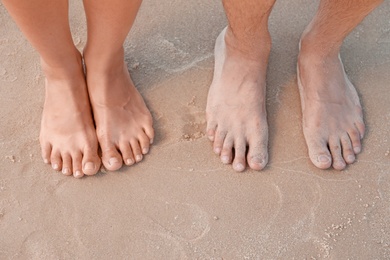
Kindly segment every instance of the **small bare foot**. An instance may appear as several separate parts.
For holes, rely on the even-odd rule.
[[[323,169],[333,166],[334,169],[340,170],[344,169],[346,165],[354,162],[357,154],[361,152],[361,138],[363,138],[365,127],[363,120],[362,110],[357,92],[345,73],[344,68],[338,53],[322,55],[318,51],[310,49],[310,44],[303,44],[299,54],[297,70],[298,70],[298,83],[300,92],[303,115],[303,130],[309,152],[310,159],[316,167]]]
[[[100,168],[101,163],[98,153],[98,144],[92,118],[91,110],[86,83],[81,63],[81,56],[78,52],[78,58],[72,66],[58,68],[50,67],[42,61],[42,66],[46,76],[46,93],[41,124],[40,141],[42,149],[42,157],[46,163],[51,163],[52,168],[59,171],[66,175],[72,175],[77,178],[87,175],[95,175]]]
[[[154,132],[152,125],[152,118],[150,113],[146,106],[142,97],[135,87],[131,79],[124,60],[123,49],[120,54],[103,61],[103,59],[95,59],[95,55],[85,56],[87,71],[87,82],[96,125],[97,136],[102,152],[102,160],[105,167],[111,171],[117,170],[122,167],[122,162],[129,166],[142,160],[144,155],[148,153],[150,144],[153,142]]]
[[[268,129],[265,104],[265,87],[266,71],[270,46],[270,40],[264,45],[256,46],[257,49],[267,46],[262,51],[257,50],[252,53],[245,53],[229,44],[227,37],[227,29],[224,29],[216,40],[215,51],[215,61],[214,78],[209,90],[207,105],[207,134],[209,138],[213,143],[214,152],[221,156],[221,161],[225,164],[233,163],[233,168],[237,171],[243,171],[248,163],[251,169],[260,170],[264,168],[268,161]]]

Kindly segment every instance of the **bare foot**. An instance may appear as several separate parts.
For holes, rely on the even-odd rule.
[[[93,55],[89,56],[85,56],[87,71],[87,82],[96,125],[97,136],[102,152],[102,160],[104,165],[108,170],[113,171],[121,168],[123,162],[127,165],[131,165],[142,160],[144,155],[148,153],[150,144],[153,142],[154,132],[152,125],[152,118],[150,113],[146,106],[142,97],[135,87],[131,79],[125,63],[124,64],[123,49],[121,53],[107,61],[96,59]]]
[[[81,55],[78,53],[78,60],[72,66],[57,68],[51,67],[41,62],[46,76],[46,95],[41,124],[40,141],[42,149],[42,157],[46,163],[51,163],[53,169],[60,171],[66,175],[72,175],[77,178],[87,175],[95,175],[100,168],[101,161],[98,155],[98,144],[92,118],[90,102],[89,101],[85,79],[81,63]]]
[[[346,165],[354,162],[357,154],[361,152],[361,138],[363,138],[365,127],[363,120],[362,110],[357,92],[345,73],[344,68],[338,53],[322,55],[319,51],[310,49],[310,44],[302,44],[298,60],[298,83],[300,91],[303,116],[303,131],[307,144],[310,158],[314,165],[319,168],[324,169],[331,167],[340,170],[344,169]]]
[[[207,103],[207,134],[209,138],[213,143],[214,152],[220,156],[223,163],[228,164],[233,163],[233,168],[237,171],[243,171],[248,163],[251,168],[256,170],[260,170],[264,168],[268,161],[268,129],[265,104],[265,87],[266,71],[270,46],[270,40],[262,52],[257,50],[252,53],[245,53],[236,48],[231,45],[226,43],[226,29],[224,29],[216,40],[215,53],[215,62],[214,77],[209,91]],[[265,47],[260,45],[255,48],[260,48]]]

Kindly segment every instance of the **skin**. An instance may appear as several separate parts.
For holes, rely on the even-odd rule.
[[[265,77],[271,43],[267,23],[274,1],[265,0],[261,1],[249,0],[245,1],[223,0],[228,20],[228,24],[216,41],[214,78],[209,91],[207,107],[207,131],[209,139],[213,142],[214,152],[220,156],[223,163],[232,163],[235,171],[244,171],[246,164],[256,171],[264,168],[268,160],[267,148],[268,142],[268,132],[265,107]],[[317,168],[325,169],[333,166],[334,169],[341,170],[356,160],[356,155],[362,150],[361,143],[365,129],[362,110],[356,90],[346,75],[339,54],[340,47],[346,36],[376,7],[383,1],[375,0],[360,0],[356,1],[342,0],[322,0],[315,16],[302,35],[298,60],[298,82],[302,104],[303,130],[307,145],[310,159]]]
[[[3,0],[2,2],[29,41],[40,55],[42,67],[45,77],[46,94],[42,117],[40,140],[44,162],[51,164],[54,169],[77,178],[98,173],[101,165],[101,160],[98,154],[99,144],[102,151],[102,161],[107,170],[118,170],[124,162],[129,165],[141,160],[148,151],[154,135],[151,116],[142,98],[134,86],[124,62],[123,43],[133,23],[141,1],[126,1],[122,0],[108,1],[84,1],[88,25],[88,42],[84,51],[87,75],[84,74],[81,55],[73,44],[68,19],[68,0],[36,0],[32,1],[16,0]]]

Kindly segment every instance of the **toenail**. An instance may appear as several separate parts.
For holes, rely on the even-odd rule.
[[[144,148],[142,151],[143,154],[147,154],[149,152],[149,148]]]
[[[49,163],[49,160],[48,159],[44,159],[44,163],[47,164]]]
[[[263,161],[261,158],[257,157],[254,157],[251,159],[251,163],[255,164],[259,164],[259,165],[263,163]]]
[[[220,154],[221,150],[221,148],[217,147],[214,149],[214,151],[216,154]]]
[[[133,160],[131,159],[127,159],[126,162],[127,165],[132,165],[133,164]]]
[[[347,159],[349,162],[353,162],[355,160],[355,156],[351,155],[349,155],[348,154]]]
[[[94,163],[90,162],[88,162],[84,165],[84,169],[87,170],[94,170],[95,168],[95,167]]]
[[[235,165],[235,169],[238,171],[243,171],[244,169],[244,165],[242,163],[238,163]]]
[[[69,174],[69,169],[68,168],[64,168],[63,170],[62,168],[62,173],[65,175]]]
[[[79,170],[75,172],[74,176],[77,178],[77,177],[81,177],[82,175],[81,170],[80,172]]]
[[[137,155],[136,158],[137,163],[138,162],[142,160],[142,155]]]
[[[322,156],[318,156],[318,161],[321,162],[325,163],[330,161],[330,158],[329,157],[325,155],[320,155]]]
[[[357,154],[361,152],[361,148],[359,147],[354,147],[354,151],[356,155]]]
[[[58,164],[53,164],[52,167],[55,171],[56,170],[59,168]]]
[[[109,159],[109,162],[108,160],[109,165],[113,165],[120,162],[119,161],[117,158],[113,157]]]
[[[224,156],[221,157],[221,161],[225,164],[228,164],[229,162],[229,156],[224,155]]]
[[[150,144],[153,144],[154,139],[150,139]]]
[[[214,136],[208,136],[208,138],[210,141],[214,141]]]

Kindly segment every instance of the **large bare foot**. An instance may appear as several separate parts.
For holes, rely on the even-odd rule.
[[[46,93],[41,125],[40,141],[42,149],[42,156],[46,164],[50,162],[54,170],[62,171],[66,175],[72,175],[77,178],[81,178],[84,174],[91,175],[95,174],[100,168],[101,161],[98,155],[98,144],[92,118],[91,110],[84,73],[83,73],[80,53],[77,53],[78,57],[74,63],[69,66],[65,65],[59,68],[50,66],[42,61],[42,65],[46,78]]]
[[[323,169],[329,168],[331,166],[338,170],[344,169],[346,165],[354,162],[356,154],[360,153],[361,149],[361,138],[363,138],[365,128],[362,111],[358,95],[354,87],[346,75],[338,52],[329,54],[324,54],[319,51],[312,48],[313,45],[302,40],[301,48],[298,60],[298,83],[300,92],[303,115],[303,130],[309,152],[310,159],[316,167]]]
[[[87,82],[96,125],[97,136],[102,152],[102,160],[104,165],[108,170],[113,171],[121,168],[123,162],[127,165],[131,165],[142,160],[144,155],[148,153],[150,144],[153,142],[154,134],[151,115],[144,102],[142,97],[135,87],[131,79],[124,60],[123,48],[119,54],[111,56],[107,59],[103,59],[99,56],[89,55],[87,50],[85,53],[85,59],[87,71]]]
[[[264,168],[268,161],[268,130],[265,105],[266,73],[269,51],[270,53],[270,39],[267,39],[264,45],[256,46],[253,52],[244,52],[231,43],[226,29],[224,29],[216,40],[215,51],[215,62],[214,77],[209,91],[207,103],[207,134],[209,138],[213,143],[214,152],[220,156],[223,163],[228,164],[233,162],[233,168],[237,171],[243,171],[248,163],[251,168],[256,170],[260,170]]]

